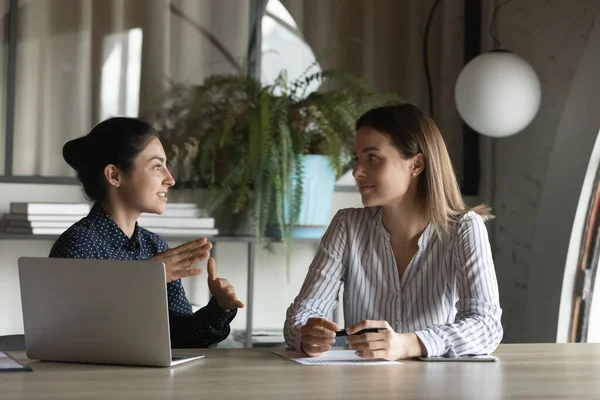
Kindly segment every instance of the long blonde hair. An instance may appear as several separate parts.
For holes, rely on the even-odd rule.
[[[470,208],[463,199],[453,166],[450,159],[444,140],[435,122],[425,113],[417,107],[409,103],[403,103],[375,108],[368,111],[360,117],[356,124],[356,130],[364,126],[372,128],[388,136],[403,158],[409,159],[422,153],[425,161],[425,167],[419,178],[417,190],[417,203],[422,206],[428,219],[434,226],[437,234],[442,238],[446,237],[461,217],[469,211],[473,211],[480,215],[485,221],[493,218],[490,207],[483,204]]]

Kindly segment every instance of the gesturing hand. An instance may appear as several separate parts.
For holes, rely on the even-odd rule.
[[[188,242],[179,246],[156,255],[149,260],[154,261],[162,261],[166,267],[166,273],[167,283],[184,277],[195,276],[203,273],[202,269],[192,267],[209,257],[209,252],[213,245],[205,238],[201,238],[196,240]]]
[[[346,330],[348,335],[352,335],[361,330],[368,328],[378,328],[381,330],[376,333],[367,333],[353,336],[348,336],[346,340],[350,349],[355,350],[357,355],[364,358],[377,358],[389,360],[395,360],[421,356],[426,352],[416,334],[412,333],[396,333],[386,321],[374,321],[366,320],[353,325]]]
[[[235,292],[233,286],[229,283],[227,279],[219,278],[216,273],[216,267],[214,258],[210,257],[208,261],[207,269],[208,271],[208,286],[210,291],[215,298],[219,306],[224,310],[230,310],[236,308],[243,308],[244,304],[239,300],[238,300]]]
[[[301,334],[301,349],[310,356],[316,357],[331,349],[331,345],[335,344],[336,333],[339,329],[335,323],[323,318],[309,318],[304,326],[302,326],[300,330]]]

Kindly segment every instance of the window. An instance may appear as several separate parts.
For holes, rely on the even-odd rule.
[[[292,17],[282,3],[278,0],[268,0],[262,22],[262,45],[261,78],[262,84],[272,84],[282,70],[285,70],[290,81],[300,76],[309,67],[314,63],[314,67],[309,71],[313,73],[320,72],[321,69],[311,48],[302,38],[302,34]],[[318,90],[319,84],[315,82],[310,85],[306,94]]]
[[[148,117],[158,105],[164,88],[169,80],[199,84],[206,76],[217,73],[244,73],[249,33],[249,3],[232,0],[177,1],[155,0],[124,0],[117,2],[102,0],[19,0],[16,45],[16,63],[17,67],[12,158],[12,173],[17,176],[59,177],[73,176],[73,172],[62,159],[62,147],[67,140],[87,134],[96,123],[111,116]]]
[[[5,127],[5,96],[6,90],[5,85],[6,63],[6,57],[8,49],[4,35],[8,17],[6,6],[6,0],[0,0],[0,14],[2,17],[0,20],[0,35],[2,46],[0,53],[0,121],[3,121],[0,124],[0,175],[4,175],[5,165],[6,144]]]
[[[282,70],[286,71],[289,80],[293,80],[299,76],[312,66],[309,73],[316,73],[322,70],[311,47],[304,40],[302,34],[294,20],[280,0],[268,0],[262,22],[262,48],[261,71],[261,80],[263,84],[272,84]],[[356,182],[351,171],[347,171],[337,182],[337,186],[356,187]],[[308,88],[306,95],[319,89],[319,82],[313,82]]]
[[[168,81],[200,83],[209,75],[221,73],[246,73],[251,2],[231,0],[176,1],[164,0],[124,0],[117,2],[102,0],[17,0],[16,63],[14,129],[9,134],[13,144],[11,149],[5,149],[4,124],[0,132],[0,158],[8,151],[12,157],[12,175],[23,177],[72,177],[74,173],[61,158],[62,147],[67,140],[87,134],[97,122],[113,116],[149,117],[161,103],[160,98]],[[312,72],[321,71],[311,48],[303,39],[297,24],[280,0],[268,0],[262,22],[262,46],[261,79],[264,84],[272,83],[283,69],[287,71],[288,79],[293,80],[312,65]],[[5,105],[0,103],[0,120],[4,120]],[[318,83],[314,83],[307,93],[318,89]],[[4,175],[4,162],[0,162],[0,175]],[[4,61],[0,66],[3,77],[5,65]],[[9,0],[0,0],[1,7]]]
[[[100,121],[115,116],[139,117],[139,96],[141,72],[142,42],[143,33],[141,28],[134,28],[122,33],[117,33],[110,35],[103,39],[101,82],[100,97]]]

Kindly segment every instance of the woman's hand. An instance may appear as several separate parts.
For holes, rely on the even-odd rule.
[[[308,355],[314,357],[318,356],[331,349],[331,345],[335,344],[336,332],[340,329],[335,323],[323,318],[309,318],[304,326],[302,326],[300,330],[301,334],[301,350]]]
[[[233,286],[229,283],[227,279],[219,278],[216,273],[216,267],[214,258],[209,258],[207,267],[208,273],[208,285],[210,291],[215,298],[219,306],[224,310],[230,310],[236,308],[243,308],[244,304],[239,300],[238,300],[235,292]]]
[[[350,349],[355,350],[357,355],[364,358],[376,358],[388,360],[395,360],[422,356],[426,354],[426,350],[415,333],[396,333],[386,321],[374,321],[366,320],[358,323],[346,329],[348,336],[346,340]],[[381,330],[376,333],[368,333],[352,336],[352,334],[366,328],[378,328]]]
[[[208,258],[212,244],[205,238],[201,238],[196,240],[188,242],[179,246],[156,255],[148,260],[155,261],[162,261],[166,267],[166,273],[167,283],[184,277],[200,275],[203,271],[199,268],[193,268],[193,266]]]

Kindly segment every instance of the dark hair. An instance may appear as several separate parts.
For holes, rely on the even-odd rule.
[[[124,117],[114,117],[99,123],[85,136],[67,142],[63,147],[63,158],[77,173],[78,178],[82,183],[85,194],[88,199],[95,202],[104,201],[107,193],[103,169],[108,165],[113,164],[126,174],[133,169],[134,160],[138,154],[142,152],[152,137],[158,137],[158,133],[150,126],[144,122],[137,119]]]
[[[424,112],[414,105],[406,103],[375,108],[368,111],[360,117],[356,123],[357,132],[361,127],[370,127],[388,136],[403,158],[409,159],[422,153],[425,161],[425,168],[418,178],[417,194],[419,203],[424,209],[429,219],[434,225],[438,234],[442,237],[449,232],[449,228],[465,213],[472,210],[481,216],[484,220],[492,218],[489,207],[482,205],[471,208],[464,202],[448,152],[442,136],[434,121]]]
[[[427,115],[414,105],[407,103],[401,104],[384,106],[376,108],[370,109],[359,118],[356,123],[356,128],[357,132],[361,127],[369,127],[387,135],[403,157],[408,158],[413,157],[422,152],[420,146],[417,136],[423,131],[424,125],[435,124]]]

